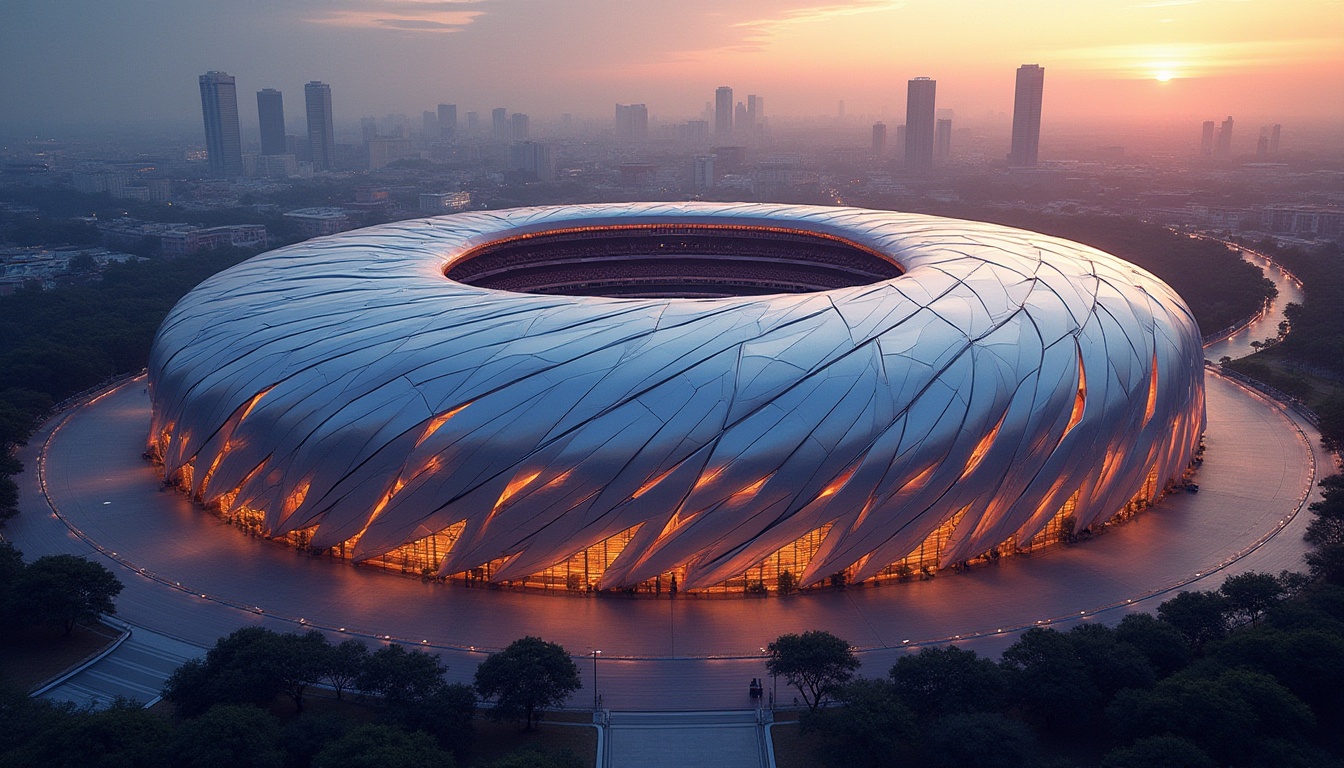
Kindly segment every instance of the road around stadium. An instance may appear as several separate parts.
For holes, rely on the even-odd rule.
[[[1213,589],[1234,572],[1300,569],[1305,505],[1314,499],[1318,467],[1328,474],[1333,462],[1308,424],[1271,401],[1212,373],[1208,377],[1208,452],[1198,475],[1201,493],[1174,493],[1148,512],[1089,541],[925,581],[778,597],[639,599],[532,594],[440,584],[302,554],[280,544],[248,536],[170,491],[162,491],[153,467],[141,459],[149,408],[142,378],[125,383],[56,419],[33,438],[23,457],[27,466],[19,516],[5,533],[28,557],[67,552],[102,560],[127,584],[118,601],[118,617],[135,626],[204,648],[239,626],[262,625],[282,632],[318,627],[336,640],[352,636],[417,646],[441,653],[454,680],[468,681],[484,654],[529,633],[562,644],[578,658],[601,651],[596,674],[604,708],[623,710],[698,710],[748,708],[747,682],[766,677],[761,649],[779,634],[823,628],[849,640],[860,652],[866,675],[881,675],[901,655],[924,645],[952,642],[994,656],[1028,628],[1040,625],[1066,628],[1080,621],[1118,622],[1129,610],[1152,610],[1177,589]],[[593,665],[584,663],[585,688],[572,699],[575,707],[591,706]],[[780,686],[779,703],[786,706],[794,695]]]

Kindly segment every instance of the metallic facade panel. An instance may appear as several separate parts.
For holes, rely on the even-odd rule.
[[[314,547],[353,542],[355,558],[368,558],[463,523],[440,568],[444,574],[499,562],[494,578],[516,578],[539,571],[622,531],[639,530],[603,575],[601,587],[625,586],[683,567],[688,589],[733,578],[807,532],[830,526],[802,581],[814,582],[847,568],[863,579],[908,554],[935,529],[960,514],[941,558],[950,564],[982,554],[1010,538],[1031,539],[1075,493],[1079,526],[1110,518],[1155,475],[1159,486],[1179,476],[1195,455],[1203,428],[1202,356],[1198,329],[1181,299],[1148,272],[1084,245],[994,225],[893,212],[761,204],[644,203],[517,209],[408,221],[317,239],[255,257],[206,281],[178,304],[160,328],[149,365],[154,418],[150,441],[166,472],[203,501],[259,510],[271,535],[311,529]],[[444,272],[474,247],[522,234],[619,225],[666,223],[778,228],[838,237],[895,261],[905,274],[879,283],[811,293],[702,299],[533,295],[473,287],[446,278]]]

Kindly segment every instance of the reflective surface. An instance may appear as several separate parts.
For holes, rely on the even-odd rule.
[[[823,537],[799,578],[805,586],[842,571],[851,582],[865,580],[905,557],[941,528],[938,563],[952,564],[1029,541],[1067,511],[1078,530],[1109,518],[1135,498],[1146,503],[1190,464],[1205,423],[1199,334],[1185,305],[1161,281],[1125,262],[1077,243],[987,224],[862,209],[684,203],[575,206],[470,214],[398,223],[315,240],[259,256],[206,281],[178,304],[158,332],[149,370],[154,409],[151,447],[163,460],[165,474],[202,501],[250,518],[268,536],[296,535],[316,550],[339,547],[363,561],[411,542],[445,540],[438,574],[484,568],[491,581],[521,579],[620,535],[621,550],[596,578],[599,589],[679,576],[682,588],[704,588],[740,575],[803,536]],[[461,255],[494,241],[571,228],[717,224],[788,229],[839,238],[890,258],[907,271],[888,281],[815,293],[694,300],[546,296],[495,291],[454,282],[443,275]]]

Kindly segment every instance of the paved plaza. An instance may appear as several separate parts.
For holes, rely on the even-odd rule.
[[[27,557],[74,552],[108,564],[127,585],[118,602],[118,618],[192,646],[203,647],[240,626],[263,625],[283,632],[317,626],[336,640],[351,636],[416,645],[441,652],[453,679],[467,681],[484,654],[529,633],[562,644],[582,660],[585,689],[573,696],[572,707],[592,706],[593,650],[602,650],[595,677],[606,708],[625,711],[750,709],[746,683],[765,674],[761,648],[780,634],[823,627],[859,647],[864,674],[881,675],[901,655],[924,644],[951,642],[996,655],[1024,629],[1039,625],[1067,627],[1078,621],[1117,622],[1127,610],[1152,610],[1175,589],[1212,589],[1233,572],[1299,569],[1308,514],[1299,514],[1320,473],[1333,471],[1312,430],[1271,403],[1215,375],[1208,376],[1208,453],[1197,478],[1202,492],[1174,494],[1150,511],[1087,542],[921,581],[784,597],[640,599],[521,593],[435,583],[313,556],[244,533],[190,504],[182,494],[161,489],[153,467],[141,459],[150,409],[143,380],[135,380],[68,414],[34,438],[22,459],[31,470],[44,450],[44,474],[53,514],[32,470],[23,477],[22,513],[5,531]],[[779,703],[787,706],[795,696],[780,683]]]

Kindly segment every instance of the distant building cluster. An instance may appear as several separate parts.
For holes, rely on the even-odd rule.
[[[147,243],[153,243],[153,249],[163,256],[176,257],[221,247],[233,247],[263,249],[268,245],[268,233],[263,225],[247,224],[207,227],[177,223],[145,222],[129,218],[123,218],[98,225],[108,245],[137,248]]]
[[[46,288],[53,287],[58,279],[79,270],[81,265],[94,269],[102,268],[111,263],[123,262],[137,258],[131,254],[114,251],[101,247],[68,246],[64,247],[18,247],[0,248],[0,295],[9,295],[22,286],[36,284]]]

